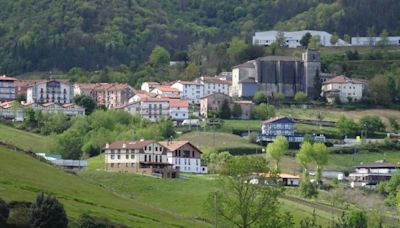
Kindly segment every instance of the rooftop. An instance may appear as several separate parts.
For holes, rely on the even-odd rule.
[[[399,164],[395,164],[389,163],[382,161],[376,161],[376,162],[364,164],[361,164],[354,167],[357,168],[400,168],[400,166]]]
[[[185,100],[171,99],[170,98],[169,103],[170,107],[189,107],[189,102]]]
[[[170,86],[164,85],[159,85],[161,86],[156,86],[155,89],[157,89],[163,92],[179,92],[181,91],[176,88]]]
[[[174,151],[178,149],[187,144],[188,144],[198,150],[195,146],[194,146],[188,141],[162,141],[158,143],[160,144],[166,148],[167,148],[168,151]]]
[[[271,118],[267,120],[263,121],[263,123],[272,123],[283,119],[287,119],[293,122],[291,119],[285,116],[279,116],[277,117]]]
[[[155,143],[155,141],[149,140],[142,140],[138,141],[117,141],[112,143],[107,147],[104,149],[142,149],[143,147],[149,145],[147,144]],[[124,146],[125,144],[125,148]]]
[[[11,77],[5,76],[7,75],[4,75],[0,76],[0,81],[17,81],[17,79]]]
[[[365,80],[363,81],[355,79],[352,79],[347,77],[343,75],[341,75],[333,78],[324,82],[323,84],[342,84],[346,83],[359,84],[365,84]]]

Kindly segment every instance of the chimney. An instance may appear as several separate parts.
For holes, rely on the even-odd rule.
[[[108,149],[109,147],[109,143],[106,143],[106,144],[105,148]]]
[[[122,145],[122,148],[126,148],[126,144],[124,142]]]

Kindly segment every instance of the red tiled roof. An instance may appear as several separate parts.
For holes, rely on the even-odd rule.
[[[10,77],[9,77],[5,75],[1,76],[0,77],[0,81],[17,81],[17,79]]]
[[[358,80],[349,78],[343,75],[339,75],[341,76],[337,76],[331,79],[324,82],[323,84],[334,84],[332,83],[341,84],[346,83],[359,84],[363,84],[365,83]]]
[[[170,107],[189,107],[189,102],[185,100],[182,100],[170,99],[169,102]]]
[[[179,80],[174,83],[177,83],[185,84],[192,85],[198,85],[202,84],[197,82],[191,81],[185,81]]]
[[[117,141],[110,144],[108,148],[104,148],[107,149],[142,149],[143,147],[148,145],[152,143],[155,143],[155,141],[149,140],[144,140],[142,141]],[[125,148],[123,148],[123,146],[125,143]]]
[[[140,101],[145,102],[169,102],[169,99],[164,98],[148,97],[146,98],[144,98]]]
[[[181,91],[176,88],[170,86],[164,85],[160,85],[162,86],[157,86],[154,88],[164,92],[179,92]]]
[[[201,154],[201,151],[196,147],[188,141],[162,141],[158,143],[166,148],[169,151],[174,151],[178,149],[187,144],[188,144],[196,150],[200,152]]]

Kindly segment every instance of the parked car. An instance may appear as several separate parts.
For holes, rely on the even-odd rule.
[[[200,121],[197,119],[187,119],[183,121],[181,125],[184,126],[200,126]]]

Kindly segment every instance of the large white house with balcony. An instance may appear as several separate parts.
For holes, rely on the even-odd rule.
[[[204,85],[198,82],[182,81],[179,80],[171,85],[171,87],[178,89],[181,93],[180,94],[181,98],[188,101],[193,104],[199,104],[200,102],[200,98],[203,97],[204,91]]]
[[[27,92],[27,103],[55,103],[62,104],[71,103],[74,95],[74,88],[72,84],[67,80],[49,80],[47,81],[39,81],[34,83],[28,87]]]
[[[365,87],[366,82],[359,80],[352,79],[342,75],[333,78],[324,82],[322,86],[322,95],[326,98],[329,103],[334,103],[337,98],[343,103],[350,102],[356,102],[361,100],[363,95],[363,91]]]
[[[206,96],[210,94],[217,93],[222,93],[228,95],[229,95],[229,90],[232,83],[231,81],[223,80],[217,77],[202,76],[195,80],[197,82],[202,84],[204,89],[203,95]]]

